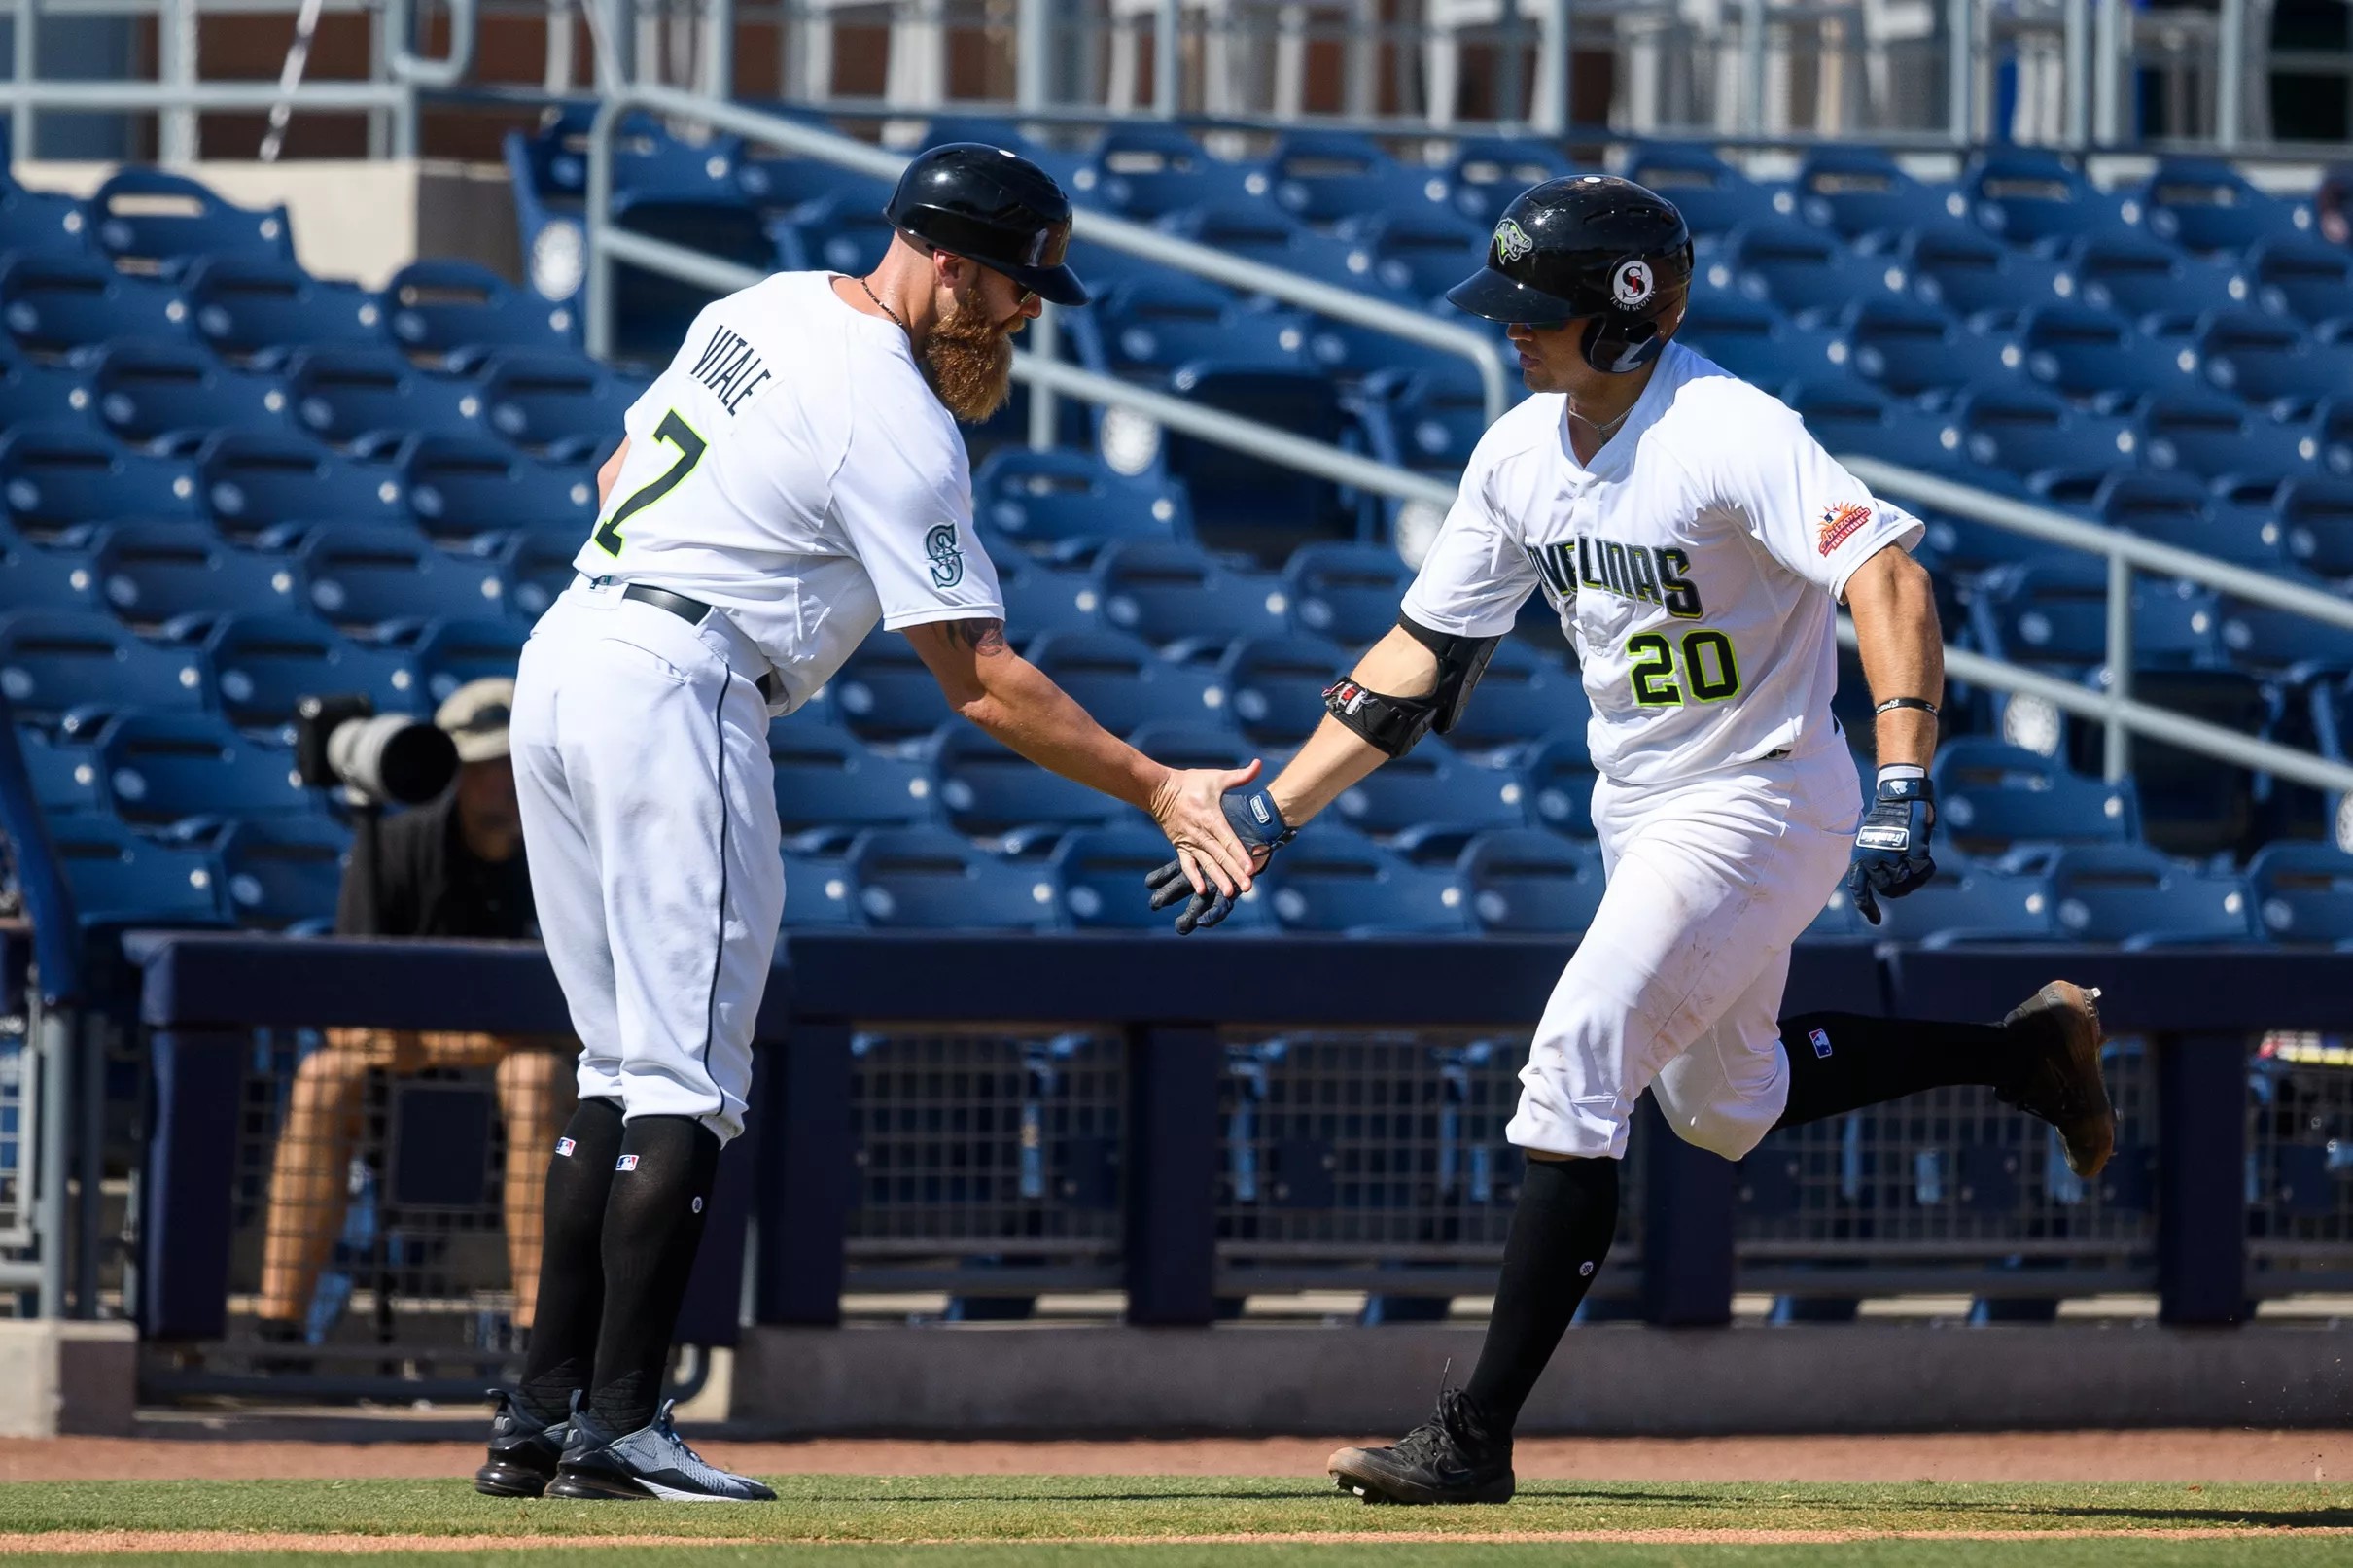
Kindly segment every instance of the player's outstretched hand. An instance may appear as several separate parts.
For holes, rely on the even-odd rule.
[[[1881,778],[1878,782],[1875,798],[1859,826],[1845,888],[1857,910],[1875,926],[1880,923],[1879,897],[1900,898],[1929,881],[1935,870],[1930,852],[1930,830],[1935,817],[1933,784],[1924,777]]]
[[[1219,796],[1219,813],[1225,826],[1246,850],[1253,875],[1294,833],[1266,789],[1246,787],[1256,776],[1258,765],[1254,760],[1248,768],[1220,776],[1232,783]],[[1179,935],[1219,924],[1231,911],[1238,896],[1248,888],[1247,881],[1238,887],[1206,885],[1185,860],[1181,844],[1178,857],[1146,874],[1145,881],[1152,911],[1185,900],[1174,923]]]
[[[1261,765],[1255,758],[1244,768],[1172,770],[1150,804],[1150,815],[1177,851],[1176,866],[1183,880],[1195,893],[1221,892],[1230,898],[1247,890],[1257,866],[1250,847],[1243,840],[1222,802],[1227,791],[1248,784],[1258,774]]]

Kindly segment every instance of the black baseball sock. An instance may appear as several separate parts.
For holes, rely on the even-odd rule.
[[[2001,1026],[1824,1013],[1781,1019],[1781,1039],[1791,1066],[1788,1103],[1776,1126],[1795,1126],[1886,1101],[1926,1089],[1959,1085],[2000,1086],[2011,1081],[2021,1066],[2025,1044]]]
[[[523,1412],[545,1425],[566,1417],[572,1394],[588,1386],[599,1331],[604,1286],[601,1241],[609,1192],[623,1134],[622,1104],[614,1098],[581,1098],[550,1157],[544,1199],[544,1242],[536,1317],[516,1396]]]
[[[1465,1390],[1493,1437],[1508,1436],[1526,1400],[1575,1313],[1609,1248],[1618,1222],[1620,1161],[1612,1159],[1530,1160],[1509,1228],[1494,1305],[1479,1359]]]
[[[588,1403],[599,1424],[616,1436],[638,1430],[653,1419],[688,1276],[702,1235],[721,1141],[695,1118],[649,1115],[628,1122],[603,1222],[604,1311]]]

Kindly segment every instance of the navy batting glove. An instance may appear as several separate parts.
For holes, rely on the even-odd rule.
[[[1935,814],[1933,786],[1925,776],[1888,777],[1883,773],[1877,783],[1876,798],[1860,823],[1845,887],[1856,909],[1875,926],[1880,923],[1879,897],[1899,898],[1926,883],[1935,872],[1928,840]]]
[[[1182,898],[1186,905],[1176,918],[1175,926],[1179,935],[1219,924],[1231,912],[1236,900],[1210,882],[1207,892],[1194,890],[1179,860],[1173,859],[1145,875],[1151,910],[1163,910]],[[1254,865],[1261,869],[1274,851],[1296,836],[1264,787],[1227,791],[1220,803],[1238,839],[1252,854]]]

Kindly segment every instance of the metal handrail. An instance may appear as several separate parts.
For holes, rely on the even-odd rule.
[[[1491,422],[1510,406],[1509,382],[1501,355],[1491,338],[1481,332],[1340,287],[1243,259],[1128,221],[1082,208],[1073,215],[1074,236],[1249,292],[1459,355],[1477,366]],[[675,88],[634,85],[605,97],[590,130],[584,239],[588,269],[587,340],[590,353],[609,354],[612,341],[610,261],[613,142],[621,118],[636,108],[692,121],[888,181],[896,180],[908,158],[826,131]]]
[[[476,0],[445,0],[449,16],[450,40],[448,55],[436,59],[414,52],[412,0],[388,0],[386,67],[396,80],[420,87],[447,87],[457,86],[472,70],[477,42],[478,20]]]
[[[2107,560],[2106,690],[2097,694],[2013,665],[1957,649],[1948,650],[1947,668],[1965,680],[2042,698],[2062,710],[2105,723],[2103,775],[2111,783],[2130,772],[2130,739],[2136,733],[2329,790],[2353,790],[2353,769],[2131,700],[2132,649],[2131,600],[2133,573],[2140,571],[2180,578],[2332,625],[2353,629],[2353,601],[2238,566],[1877,459],[1850,455],[1840,460],[1860,479],[1896,496]]]

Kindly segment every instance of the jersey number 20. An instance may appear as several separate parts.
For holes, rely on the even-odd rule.
[[[1714,702],[1738,693],[1740,682],[1732,641],[1721,631],[1702,628],[1685,633],[1679,643],[1684,679],[1694,699]],[[1660,633],[1641,633],[1627,640],[1631,680],[1636,704],[1647,707],[1680,706],[1685,697],[1675,679],[1677,645]]]
[[[656,440],[675,446],[680,455],[668,470],[631,495],[600,525],[592,538],[607,553],[617,556],[623,544],[622,525],[642,510],[663,498],[684,480],[707,451],[707,442],[673,410],[667,411],[653,433]]]

